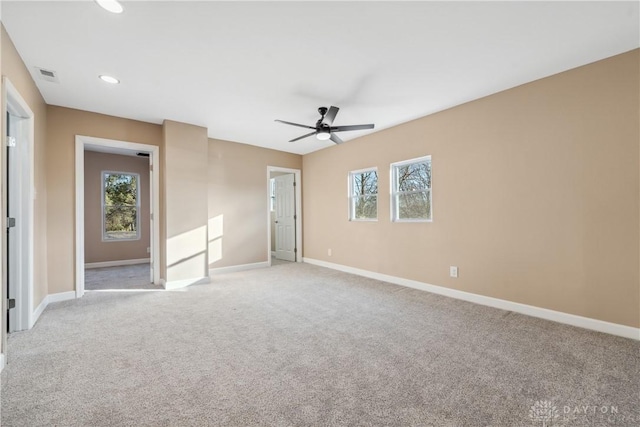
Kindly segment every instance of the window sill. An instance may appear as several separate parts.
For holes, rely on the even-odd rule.
[[[138,241],[142,238],[140,237],[138,237],[136,238],[110,239],[104,239],[103,237],[102,241],[103,243],[120,242],[127,242]]]

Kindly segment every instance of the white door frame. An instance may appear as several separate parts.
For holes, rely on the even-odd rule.
[[[4,137],[7,131],[6,112],[21,119],[16,126],[18,144],[15,148],[14,161],[20,162],[17,173],[19,181],[11,180],[9,191],[18,192],[16,227],[14,235],[17,240],[16,251],[19,279],[16,284],[15,324],[11,329],[17,331],[29,329],[33,326],[34,320],[33,310],[34,234],[34,200],[36,195],[35,190],[34,167],[34,113],[8,78],[3,76],[3,87],[2,130],[3,134],[2,155],[2,177],[4,192],[2,203],[6,203],[6,181],[7,165],[5,151],[7,144]],[[6,275],[6,257],[3,256],[2,266],[4,270],[3,274],[2,301],[2,316],[6,314],[7,287],[8,283]],[[2,228],[6,230],[6,205],[2,205]],[[3,250],[8,250],[4,237]],[[6,327],[1,333],[5,334]]]
[[[272,166],[267,166],[267,180],[266,178],[267,198],[266,210],[267,214],[267,255],[268,265],[271,266],[271,240],[273,236],[271,235],[270,186],[271,172],[278,172],[291,173],[295,175],[295,213],[296,217],[295,221],[296,227],[296,262],[302,262],[302,204],[301,189],[302,185],[301,180],[301,169],[295,169]]]
[[[160,205],[159,201],[160,189],[159,167],[160,163],[158,146],[86,136],[76,135],[75,166],[75,212],[76,220],[75,271],[76,275],[75,280],[76,298],[82,297],[85,291],[84,286],[85,269],[84,232],[84,154],[86,147],[106,147],[151,153],[152,171],[151,194],[152,203],[151,210],[152,215],[151,246],[150,258],[153,265],[154,284],[161,284],[160,273],[160,223],[159,219]]]

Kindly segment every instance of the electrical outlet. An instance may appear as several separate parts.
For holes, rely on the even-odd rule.
[[[147,247],[147,253],[150,253],[150,247]]]
[[[330,247],[328,250],[328,256],[332,256],[332,250]]]
[[[456,266],[450,266],[450,277],[455,278],[459,277],[458,276],[458,267]]]

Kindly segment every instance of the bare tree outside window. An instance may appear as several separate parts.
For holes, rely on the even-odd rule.
[[[132,174],[112,172],[103,172],[103,239],[108,241],[117,240],[130,240],[139,238],[138,216],[139,206],[139,176],[136,174]]]
[[[426,157],[392,165],[393,185],[393,220],[405,220],[430,221],[432,216],[431,183],[431,157]]]
[[[377,204],[378,182],[378,177],[376,168],[371,170],[355,171],[350,173],[350,220],[377,220]]]

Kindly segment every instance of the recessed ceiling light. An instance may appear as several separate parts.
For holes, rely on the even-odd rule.
[[[123,12],[123,8],[121,4],[116,0],[95,0],[97,4],[107,11],[114,13],[121,13]]]
[[[99,78],[104,81],[111,84],[118,84],[121,82],[116,78],[111,76],[105,75],[99,75]]]

